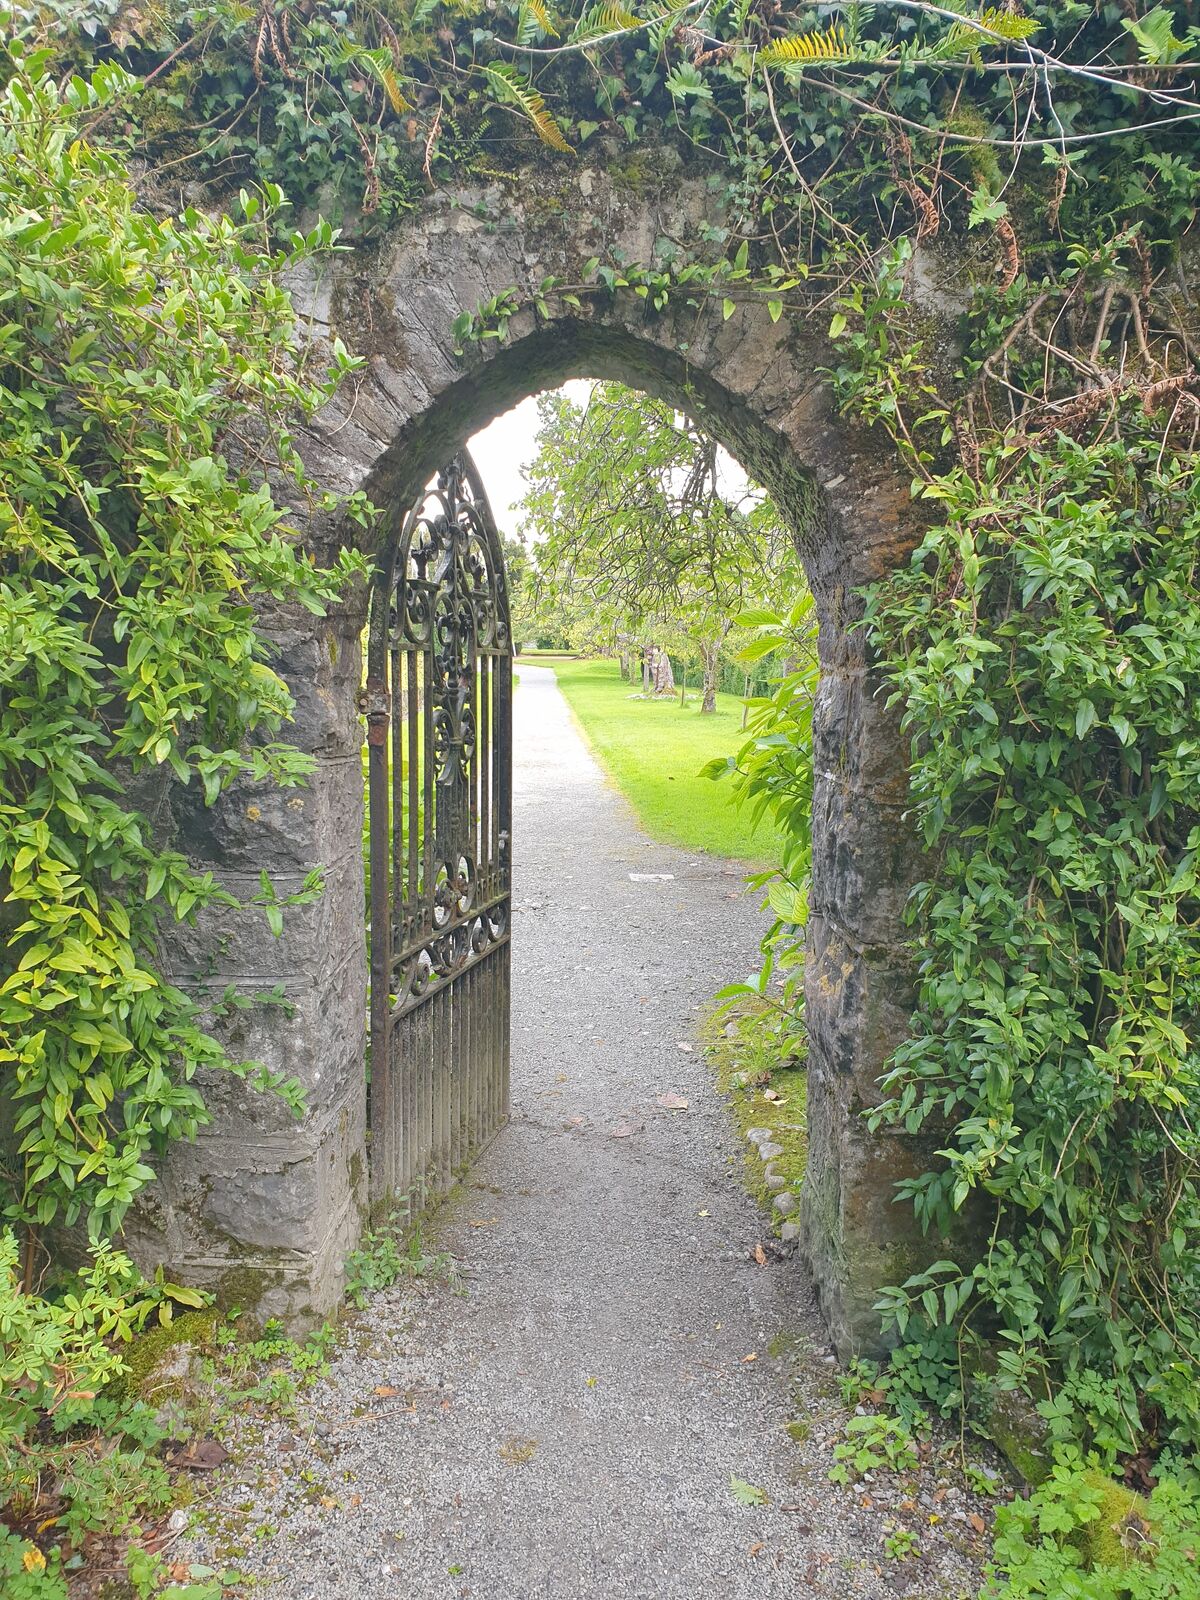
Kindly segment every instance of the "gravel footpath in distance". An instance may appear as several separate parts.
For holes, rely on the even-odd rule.
[[[763,919],[737,865],[652,843],[594,763],[548,670],[521,663],[516,712],[513,1118],[425,1232],[426,1248],[456,1257],[459,1284],[416,1282],[382,1294],[348,1326],[326,1376],[303,1395],[301,1424],[247,1424],[213,1497],[224,1532],[196,1536],[189,1558],[214,1561],[248,1547],[236,1563],[271,1596],[318,1600],[466,1600],[874,1600],[901,1595],[953,1600],[977,1592],[978,1505],[926,1469],[914,1494],[886,1475],[850,1490],[828,1484],[831,1450],[846,1420],[808,1282],[793,1259],[756,1264],[751,1253],[770,1225],[740,1186],[741,1149],[693,1037],[697,1014],[721,984],[753,968]],[[918,1532],[923,1554],[902,1563],[882,1548],[889,1516]],[[765,1505],[744,1507],[731,1493],[731,1475],[765,1492]],[[667,1092],[688,1099],[686,1111],[656,1104]]]

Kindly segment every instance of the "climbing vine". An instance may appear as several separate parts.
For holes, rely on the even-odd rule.
[[[955,1214],[975,1209],[985,1247],[922,1273],[889,1295],[885,1311],[903,1336],[949,1324],[978,1347],[999,1337],[1001,1382],[1076,1399],[1094,1442],[1110,1460],[1150,1439],[1195,1445],[1200,1439],[1195,1371],[1200,1355],[1200,1134],[1198,821],[1200,636],[1197,566],[1200,502],[1190,441],[1194,412],[1180,430],[1171,388],[1163,396],[1107,395],[1102,437],[1080,441],[1059,429],[1014,458],[1013,446],[988,448],[975,475],[960,469],[930,482],[945,514],[904,571],[874,593],[870,619],[881,662],[914,743],[912,800],[937,872],[913,897],[921,982],[912,1038],[896,1052],[875,1121],[943,1130],[939,1166],[904,1188],[931,1233],[950,1233]]]
[[[297,1084],[231,1059],[202,1025],[199,1006],[164,977],[157,950],[160,919],[187,922],[236,898],[169,848],[162,822],[168,781],[212,801],[235,780],[292,786],[303,781],[309,762],[278,737],[292,704],[255,628],[255,604],[264,596],[319,611],[338,593],[353,563],[322,571],[297,546],[261,478],[266,465],[304,491],[289,420],[322,404],[351,360],[338,348],[333,372],[307,375],[295,362],[293,318],[277,274],[333,243],[325,224],[277,251],[267,244],[263,208],[281,203],[277,193],[243,201],[241,219],[187,213],[162,222],[139,207],[115,158],[77,139],[80,122],[115,105],[130,86],[115,66],[57,88],[41,56],[27,56],[15,46],[0,100],[0,806],[0,1061],[11,1143],[5,1154],[5,1217],[26,1229],[25,1284],[33,1280],[36,1230],[83,1218],[94,1237],[112,1234],[168,1139],[191,1135],[206,1116],[195,1074],[231,1070],[299,1105]],[[256,902],[277,932],[283,904],[318,893],[318,878],[282,900],[265,875]]]

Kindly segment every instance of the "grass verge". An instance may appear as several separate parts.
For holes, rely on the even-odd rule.
[[[701,715],[699,696],[693,690],[682,708],[678,699],[650,701],[633,698],[638,687],[622,680],[613,660],[554,660],[557,682],[601,764],[634,808],[650,836],[675,845],[761,865],[773,865],[780,859],[781,839],[769,821],[753,826],[748,812],[734,806],[729,783],[698,776],[701,767],[709,760],[735,752],[743,740],[741,698],[721,694],[715,714]]]

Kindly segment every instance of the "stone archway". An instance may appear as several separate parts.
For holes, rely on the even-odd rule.
[[[907,762],[895,722],[877,699],[858,633],[856,589],[905,557],[921,530],[888,442],[840,418],[821,370],[830,356],[816,327],[750,305],[724,319],[719,299],[657,314],[635,295],[513,316],[505,340],[456,356],[453,320],[510,287],[536,288],[548,274],[578,282],[583,260],[648,261],[674,238],[720,237],[708,178],[668,146],[641,159],[635,181],[610,166],[538,166],[515,181],[438,193],[387,236],[335,257],[323,275],[295,286],[318,339],[339,335],[367,361],[305,433],[304,456],[318,486],[341,496],[362,490],[386,512],[369,537],[380,542],[429,476],[470,434],[526,395],[574,377],[614,378],[694,413],[773,494],[794,527],[820,616],[822,683],[814,726],[814,861],[807,984],[810,1067],[810,1162],[802,1237],[834,1340],[843,1349],[867,1346],[878,1336],[872,1307],[880,1285],[906,1275],[917,1242],[908,1209],[894,1204],[894,1182],[924,1164],[901,1136],[869,1134],[859,1112],[873,1102],[879,1070],[907,1026],[911,994],[902,912],[917,858],[904,817]],[[320,861],[328,888],[320,903],[291,912],[279,942],[239,918],[203,931],[209,954],[198,964],[195,937],[169,952],[177,972],[214,987],[283,988],[295,1013],[245,1012],[232,1047],[302,1079],[310,1108],[298,1126],[274,1102],[225,1083],[208,1090],[217,1119],[194,1146],[177,1151],[134,1240],[143,1253],[185,1264],[231,1299],[300,1321],[325,1312],[340,1295],[341,1265],[357,1234],[364,1205],[364,966],[358,647],[365,595],[335,618],[264,618],[298,705],[292,739],[316,758],[316,775],[303,793],[236,791],[209,812],[177,804],[181,845],[238,888],[266,866],[285,888]],[[308,524],[318,554],[352,536],[345,522],[329,518]]]

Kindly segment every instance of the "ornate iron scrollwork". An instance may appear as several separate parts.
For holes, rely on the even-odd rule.
[[[502,556],[496,526],[474,466],[463,453],[445,466],[420,504],[407,514],[386,561],[380,564],[372,599],[365,706],[368,729],[371,866],[372,1074],[397,1070],[393,1045],[404,1017],[508,939],[510,870],[511,635]]]

